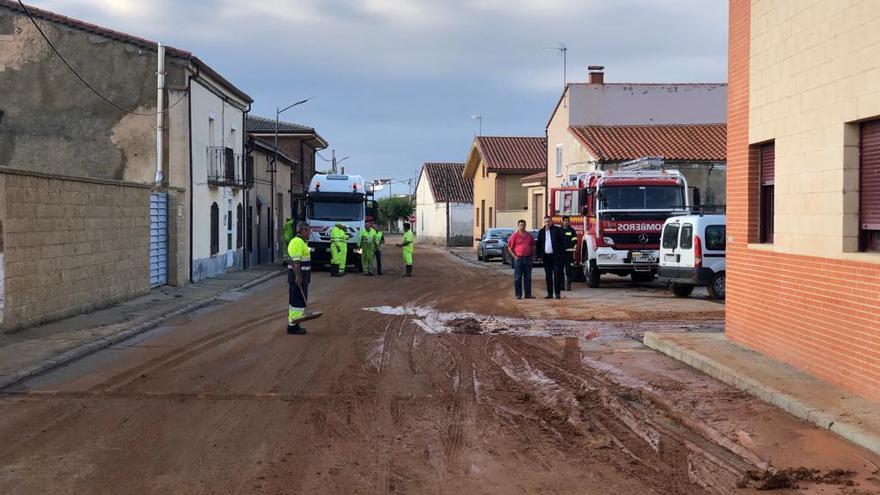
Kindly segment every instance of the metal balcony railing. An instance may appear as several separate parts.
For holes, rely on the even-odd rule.
[[[235,154],[233,149],[228,147],[207,147],[208,161],[208,184],[214,186],[220,186],[241,188],[245,186],[244,173],[244,161],[243,156],[239,154]]]

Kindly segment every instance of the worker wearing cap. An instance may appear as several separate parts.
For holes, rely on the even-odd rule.
[[[565,245],[565,252],[563,257],[565,282],[564,285],[564,290],[571,291],[571,286],[574,272],[573,267],[575,250],[577,246],[577,231],[571,225],[570,216],[563,216],[562,219],[563,226],[562,227],[563,240]]]
[[[331,239],[331,244],[330,248],[331,254],[331,265],[336,265],[336,269],[331,268],[331,276],[340,277],[344,275],[347,261],[347,247],[348,235],[343,224],[337,223],[331,231],[330,235]]]
[[[288,279],[289,291],[288,323],[287,330],[288,334],[306,334],[305,330],[300,325],[297,320],[304,316],[306,309],[311,270],[310,249],[307,242],[310,232],[310,225],[305,222],[300,222],[296,229],[296,235],[288,245],[287,252],[289,259]]]
[[[376,238],[375,231],[372,227],[372,223],[369,221],[365,221],[365,226],[361,231],[358,240],[358,245],[361,250],[361,259],[362,271],[364,275],[371,276],[373,275],[373,258],[375,254]]]
[[[413,254],[414,248],[414,236],[409,223],[403,223],[404,233],[402,243],[396,245],[402,248],[403,259],[405,264],[405,272],[404,277],[412,277]]]

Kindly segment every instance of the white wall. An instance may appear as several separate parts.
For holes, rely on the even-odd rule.
[[[416,241],[424,244],[445,245],[447,237],[446,233],[447,225],[447,208],[446,203],[436,203],[430,188],[429,180],[427,174],[422,174],[417,188],[416,219]],[[474,212],[472,204],[450,203],[449,208],[450,223],[451,225],[450,238],[459,238],[459,244],[470,245],[473,233],[473,222]]]
[[[727,118],[727,84],[575,84],[570,86],[569,104],[570,108],[570,116],[569,125],[604,125],[724,123]]]
[[[233,252],[233,267],[239,264],[240,250],[236,248],[238,231],[236,215],[236,206],[244,201],[241,189],[226,187],[209,186],[207,181],[208,167],[208,145],[232,147],[236,155],[242,155],[242,125],[243,111],[226,102],[197,81],[193,79],[191,92],[192,108],[193,215],[193,280],[199,280],[216,275],[228,269],[227,252]],[[219,252],[212,257],[210,250],[211,228],[210,213],[213,202],[218,204],[220,221]],[[231,209],[233,230],[231,249],[228,248],[226,216]],[[213,141],[209,135],[209,118],[214,118],[214,134]]]

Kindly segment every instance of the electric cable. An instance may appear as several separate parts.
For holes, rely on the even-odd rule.
[[[106,97],[82,76],[67,60],[59,51],[52,41],[46,35],[37,23],[35,19],[21,0],[17,0],[20,6],[42,37],[71,72],[89,89],[100,98],[115,108],[123,112],[139,116],[156,116],[160,114],[165,113],[182,101],[187,95],[185,94],[172,104],[165,109],[152,113],[142,113],[123,107]]]

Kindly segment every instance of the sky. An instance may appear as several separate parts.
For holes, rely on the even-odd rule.
[[[568,47],[568,82],[586,81],[588,65],[605,65],[605,82],[726,82],[727,0],[137,0],[31,0],[28,4],[191,51],[256,100],[251,113],[273,118],[275,109],[310,96],[314,99],[283,114],[281,119],[314,126],[345,161],[346,172],[372,177],[405,180],[416,175],[423,162],[464,162],[478,126],[473,115],[482,115],[482,135],[540,136],[563,88],[563,58],[553,47]],[[392,187],[392,193],[408,192],[406,183]]]

